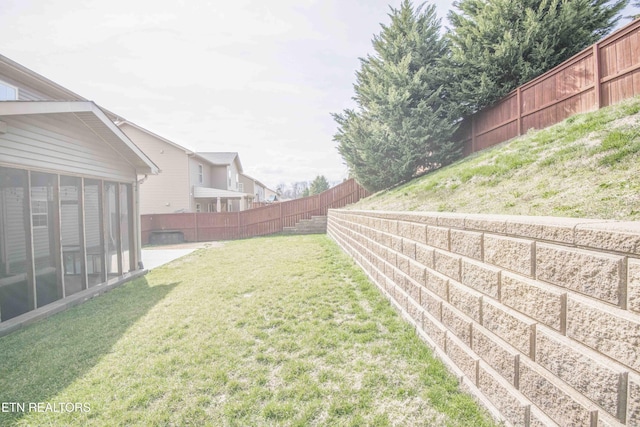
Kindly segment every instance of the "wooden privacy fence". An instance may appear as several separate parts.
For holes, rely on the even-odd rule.
[[[531,128],[541,129],[559,122],[572,115],[597,109],[614,104],[624,99],[640,94],[640,20],[636,20],[586,49],[544,74],[521,86],[491,107],[482,110],[463,121],[460,131],[460,140],[464,142],[464,154],[467,155],[523,134]]]
[[[301,219],[309,219],[313,216],[326,216],[328,209],[339,208],[354,203],[370,194],[353,179],[350,179],[320,194],[304,198],[272,204],[262,207],[238,212],[218,213],[185,213],[163,214],[147,214],[141,216],[141,231],[143,244],[150,244],[150,236],[155,232],[181,232],[187,242],[227,240],[246,238],[282,232],[284,227],[294,227]]]

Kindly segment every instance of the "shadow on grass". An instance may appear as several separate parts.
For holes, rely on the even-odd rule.
[[[124,333],[180,283],[150,286],[144,277],[130,282],[99,297],[4,337],[0,338],[0,406],[0,425],[13,424],[26,413],[13,410],[7,411],[10,405],[16,403],[24,404],[46,402],[85,374],[107,354]]]

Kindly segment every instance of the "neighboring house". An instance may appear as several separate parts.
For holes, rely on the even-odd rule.
[[[265,188],[265,201],[269,203],[280,201],[279,197],[277,194],[277,192],[268,188]]]
[[[267,197],[271,194],[275,194],[275,192],[264,185],[264,184],[248,175],[241,173],[240,176],[240,182],[242,186],[244,192],[253,195],[253,202],[263,203],[267,201]]]
[[[161,172],[157,175],[147,177],[141,187],[140,202],[140,214],[152,214],[182,212],[190,212],[195,210],[195,203],[191,194],[193,190],[190,169],[197,169],[197,162],[193,162],[194,152],[145,129],[131,122],[120,118],[116,122],[121,130],[142,150],[146,153],[159,168]]]
[[[197,153],[122,118],[117,118],[117,123],[120,128],[138,147],[145,152],[160,169],[160,174],[146,178],[141,188],[140,203],[140,214],[153,214],[183,212],[226,212],[243,210],[249,207],[253,196],[242,191],[239,175],[243,170],[237,153]]]
[[[243,169],[237,152],[197,152],[195,158],[203,162],[198,165],[204,169],[205,173],[202,180],[198,177],[194,186],[194,197],[196,201],[196,212],[199,206],[200,211],[217,212],[235,212],[248,209],[254,196],[244,190],[244,184],[240,179]]]
[[[26,313],[96,286],[121,282],[142,269],[138,202],[140,177],[157,173],[158,168],[109,118],[99,106],[14,62],[0,54],[0,322],[5,322]]]

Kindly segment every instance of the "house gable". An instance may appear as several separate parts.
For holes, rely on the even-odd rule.
[[[153,174],[158,172],[158,168],[114,123],[110,121],[97,105],[89,101],[2,101],[0,105],[0,120],[4,130],[0,135],[5,151],[5,161],[43,169],[54,166],[75,173],[84,173],[97,172],[96,176],[109,177],[107,170],[129,170],[134,174]]]
[[[157,175],[148,177],[141,185],[140,208],[142,214],[171,213],[178,211],[187,211],[191,209],[190,159],[193,153],[189,150],[139,126],[127,121],[118,124],[121,130],[157,164],[161,172]]]
[[[198,152],[195,156],[206,161],[211,165],[212,184],[217,188],[224,189],[231,191],[240,191],[240,175],[243,171],[239,156],[237,152]]]

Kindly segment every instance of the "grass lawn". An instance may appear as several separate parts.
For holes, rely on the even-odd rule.
[[[493,426],[492,421],[471,397],[459,391],[456,382],[357,267],[326,235],[258,238],[227,243],[221,248],[200,250],[91,301],[0,339],[0,403],[19,403],[50,403],[49,412],[0,412],[0,425],[170,425],[217,426],[294,425],[366,426],[407,425]],[[67,412],[62,403],[80,403],[84,411]]]

